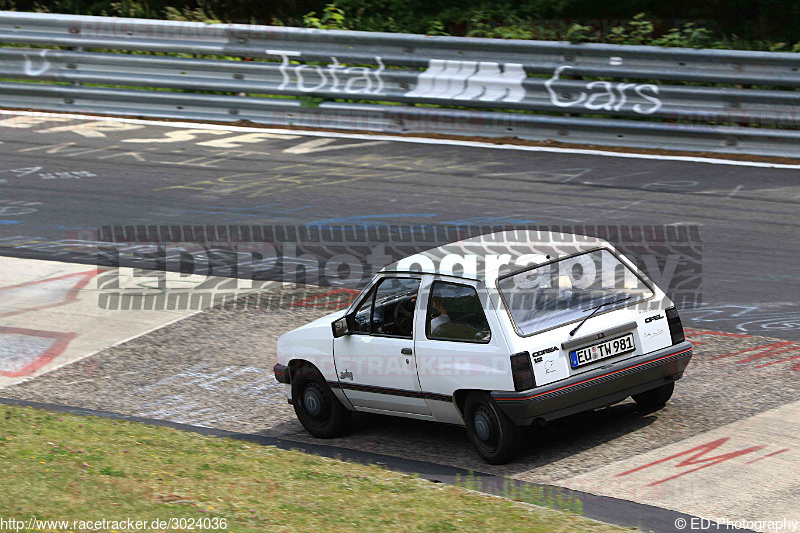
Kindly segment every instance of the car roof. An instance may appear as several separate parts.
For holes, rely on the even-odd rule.
[[[402,259],[383,268],[380,272],[410,272],[442,275],[481,281],[488,286],[493,284],[499,276],[522,270],[533,265],[546,263],[561,258],[599,248],[615,249],[607,241],[594,237],[576,234],[528,229],[521,229],[484,234],[427,250]]]

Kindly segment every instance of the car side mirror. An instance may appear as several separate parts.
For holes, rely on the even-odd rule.
[[[338,338],[351,333],[349,316],[345,316],[332,322],[332,332],[334,338]]]

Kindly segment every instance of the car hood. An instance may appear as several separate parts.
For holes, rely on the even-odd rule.
[[[286,364],[294,358],[301,358],[312,361],[320,357],[332,357],[333,341],[331,323],[345,314],[346,310],[338,310],[286,333],[280,336],[277,342],[277,363]]]
[[[308,330],[314,330],[324,325],[329,334],[331,331],[331,323],[338,318],[343,317],[347,310],[338,310],[299,327],[289,333]]]

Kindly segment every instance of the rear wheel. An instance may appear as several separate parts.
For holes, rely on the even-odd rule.
[[[341,403],[321,377],[316,376],[299,378],[293,381],[292,390],[293,405],[298,419],[305,429],[312,435],[319,438],[329,438],[338,436],[344,433],[349,429],[351,414],[349,410]]]
[[[521,429],[503,412],[499,409],[490,395],[484,392],[474,392],[467,397],[465,405],[465,417],[466,427],[469,438],[479,455],[489,464],[503,464],[511,460],[518,451],[521,443]]]
[[[674,390],[674,381],[656,388],[632,396],[633,400],[642,408],[649,411],[656,410],[663,408],[672,395]]]

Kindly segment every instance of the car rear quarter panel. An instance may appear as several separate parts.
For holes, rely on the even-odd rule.
[[[484,310],[491,330],[491,337],[488,343],[477,343],[427,339],[425,332],[426,311],[430,294],[430,287],[435,280],[430,276],[423,283],[415,326],[416,335],[415,348],[418,373],[422,391],[452,396],[457,390],[513,390],[507,334],[491,299],[487,299]],[[456,278],[440,276],[436,280],[474,286],[484,296],[485,288],[477,282]]]

